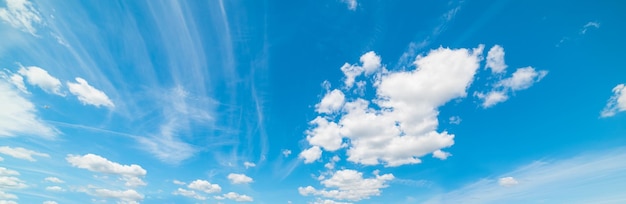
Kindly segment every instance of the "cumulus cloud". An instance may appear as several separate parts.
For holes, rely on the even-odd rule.
[[[496,83],[491,91],[487,93],[477,92],[475,94],[476,97],[483,100],[482,106],[485,108],[488,108],[505,101],[508,99],[510,94],[516,91],[524,90],[530,88],[534,84],[538,82],[544,78],[548,73],[548,71],[542,70],[537,70],[531,66],[517,69],[512,75],[511,77],[503,79]]]
[[[200,200],[206,200],[207,198],[208,197],[203,196],[192,190],[182,189],[184,188],[179,188],[174,192],[172,193],[175,195],[179,195],[195,199]]]
[[[174,180],[171,182],[177,185],[184,185],[187,183],[178,180]]]
[[[321,102],[316,105],[317,112],[319,113],[323,113],[330,114],[340,110],[344,102],[345,98],[345,96],[342,91],[336,89],[328,93],[322,98]]]
[[[55,201],[44,201],[43,204],[59,204]]]
[[[227,177],[232,184],[247,184],[253,182],[253,179],[249,177],[244,174],[240,174],[230,173]]]
[[[18,70],[18,73],[26,77],[29,84],[35,86],[39,87],[43,90],[48,93],[64,96],[65,95],[61,91],[62,84],[61,84],[60,80],[52,76],[45,70],[39,67],[33,66],[28,67],[23,67]]]
[[[64,183],[64,181],[56,177],[46,177],[44,180],[48,182],[57,183]]]
[[[86,105],[92,105],[98,107],[102,106],[107,107],[111,109],[115,107],[113,103],[106,94],[102,91],[97,89],[92,86],[85,80],[79,77],[75,78],[77,83],[67,82],[68,87],[70,92],[77,97],[80,102]]]
[[[322,152],[319,146],[314,146],[310,148],[303,151],[299,154],[299,158],[300,158],[304,159],[304,163],[312,163],[317,160],[321,157]]]
[[[12,84],[20,91],[27,94],[29,93],[26,87],[24,82],[24,78],[21,75],[17,74],[11,74],[11,76],[6,76],[6,74],[0,72],[1,75],[2,73],[2,77],[8,80]]]
[[[452,99],[462,98],[467,95],[466,90],[472,82],[482,57],[483,45],[473,49],[457,49],[439,48],[431,51],[424,56],[418,56],[414,63],[417,68],[410,70],[388,71],[380,68],[380,59],[372,60],[363,60],[370,57],[362,57],[362,62],[373,61],[377,63],[366,63],[362,66],[350,65],[351,69],[361,70],[358,75],[364,72],[365,65],[376,66],[377,74],[373,74],[374,86],[376,93],[376,97],[369,100],[357,97],[347,99],[342,108],[341,114],[337,117],[328,117],[323,114],[310,122],[311,126],[307,132],[307,140],[312,147],[303,151],[299,156],[305,159],[305,163],[311,163],[321,157],[321,148],[327,151],[333,151],[347,147],[348,161],[361,164],[370,165],[382,164],[389,166],[420,163],[419,157],[450,146],[454,144],[454,135],[445,131],[437,132],[439,108]],[[346,65],[341,68],[349,81],[352,72],[346,72]],[[343,139],[348,139],[349,143],[342,144]]]
[[[90,195],[105,199],[113,199],[118,200],[118,203],[123,204],[137,204],[141,202],[144,198],[144,195],[132,189],[124,190],[114,190],[99,188],[100,189],[96,189],[88,190],[86,193]]]
[[[436,158],[443,160],[445,160],[450,156],[452,155],[450,153],[439,150],[437,150],[433,152],[433,157]]]
[[[26,188],[27,186],[25,182],[20,179],[16,177],[10,176],[0,176],[0,187],[2,187],[2,189],[19,189]]]
[[[239,202],[252,202],[253,200],[253,198],[247,195],[244,195],[233,192],[229,192],[229,193],[224,194],[221,196],[216,196],[215,198],[219,200],[228,199],[233,200]]]
[[[20,174],[19,172],[14,170],[8,169],[4,167],[0,167],[0,176],[19,176]]]
[[[346,62],[340,69],[344,74],[345,77],[344,82],[345,88],[349,89],[353,87],[356,77],[357,77],[363,74],[370,75],[375,72],[381,70],[381,58],[375,52],[371,51],[361,56],[360,59],[361,65],[352,65]]]
[[[319,199],[319,198],[313,202],[308,203],[311,204],[353,204],[349,202],[340,202],[332,200],[324,199]]]
[[[303,187],[298,188],[299,193],[304,196],[314,195],[337,200],[341,200],[358,201],[369,198],[372,196],[376,196],[380,195],[382,189],[388,187],[388,182],[394,179],[393,174],[376,175],[372,178],[363,178],[363,174],[355,170],[346,169],[337,171],[329,178],[321,181],[321,184],[326,188],[322,189],[317,189],[311,186]]]
[[[92,172],[107,174],[114,174],[120,176],[121,181],[125,181],[125,185],[131,187],[141,186],[146,185],[144,181],[140,178],[146,175],[147,171],[137,164],[125,165],[110,161],[107,159],[98,155],[93,154],[79,155],[71,155],[71,154],[66,157],[67,162],[69,163],[74,167],[88,170]]]
[[[188,188],[191,189],[201,191],[207,193],[216,193],[221,192],[221,188],[219,185],[215,184],[213,184],[205,180],[196,180],[194,181],[188,185]]]
[[[55,128],[44,122],[38,117],[36,113],[37,111],[35,105],[27,99],[17,90],[4,80],[0,80],[0,100],[2,103],[3,108],[0,109],[0,137],[5,136],[13,137],[19,135],[32,135],[50,138],[56,136],[59,132]]]
[[[16,195],[4,192],[0,190],[0,199],[18,199],[18,197]]]
[[[14,148],[7,146],[1,146],[0,149],[0,154],[4,154],[16,158],[31,161],[36,161],[36,160],[33,156],[45,157],[49,157],[49,155],[47,154],[38,152],[20,147]]]
[[[504,72],[507,67],[507,66],[504,59],[505,53],[503,48],[499,45],[494,45],[488,52],[486,60],[486,67],[484,68],[492,69],[490,70],[494,73],[500,73]]]
[[[0,200],[0,204],[19,204],[17,202],[9,200]]]
[[[6,7],[0,9],[0,19],[1,19],[13,27],[29,33],[36,36],[36,29],[34,24],[42,23],[42,19],[40,15],[31,2],[24,0],[6,0]]]
[[[249,162],[244,162],[244,166],[247,170],[247,168],[255,167],[257,165],[255,163]]]
[[[604,109],[601,111],[600,116],[603,117],[609,117],[613,116],[617,113],[619,112],[626,111],[626,85],[624,84],[618,84],[617,86],[612,89],[613,95],[609,99]]]

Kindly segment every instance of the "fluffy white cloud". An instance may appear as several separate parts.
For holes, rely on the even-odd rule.
[[[9,77],[7,77],[10,82],[23,93],[29,93],[24,83],[24,80],[22,76],[18,74],[13,74]]]
[[[536,71],[533,67],[529,67],[519,68],[513,73],[511,77],[503,79],[496,83],[492,90],[486,94],[478,92],[474,95],[483,100],[482,107],[487,108],[499,103],[506,101],[509,97],[508,95],[516,91],[524,90],[530,88],[533,84],[538,82],[545,77],[549,73],[544,70]]]
[[[311,163],[317,160],[321,157],[322,151],[319,146],[314,146],[310,148],[303,151],[299,154],[299,158],[300,158],[304,159],[304,163]]]
[[[0,154],[3,154],[11,156],[15,158],[31,161],[36,161],[36,160],[33,156],[45,157],[49,157],[49,155],[47,154],[38,152],[20,147],[14,148],[7,146],[1,146],[0,149]]]
[[[433,152],[433,157],[436,158],[443,160],[445,160],[450,156],[452,155],[450,153],[439,150],[437,150]]]
[[[221,196],[224,198],[225,198],[239,202],[252,202],[253,200],[253,198],[249,196],[240,194],[234,192],[230,192],[223,195]]]
[[[494,45],[488,52],[486,60],[486,66],[485,68],[491,69],[492,73],[500,73],[504,72],[507,67],[507,66],[504,59],[505,53],[503,48],[499,45]]]
[[[17,176],[21,174],[17,171],[5,168],[6,167],[0,167],[0,175],[5,176]]]
[[[358,2],[357,4],[357,0],[343,0],[343,2],[347,4],[349,10],[354,10],[352,11],[356,10]]]
[[[282,150],[282,155],[283,153],[284,157],[287,157],[292,153],[291,150],[287,149],[283,149],[285,150]]]
[[[366,53],[360,57],[361,66],[357,65],[353,65],[346,63],[339,69],[344,73],[345,77],[344,82],[345,87],[348,89],[352,88],[355,82],[355,78],[359,76],[364,73],[366,76],[371,74],[381,69],[381,58],[375,52],[371,51]]]
[[[57,183],[64,183],[64,181],[56,177],[46,177],[44,180],[48,182]]]
[[[227,177],[233,185],[234,184],[247,184],[253,182],[253,179],[249,177],[244,174],[240,174],[230,173]]]
[[[188,188],[200,191],[207,193],[217,193],[221,191],[221,187],[220,186],[216,184],[212,184],[209,182],[205,180],[196,180],[194,181],[188,185]]]
[[[323,113],[330,114],[340,110],[344,102],[345,98],[345,96],[342,91],[335,89],[325,95],[322,99],[320,103],[316,105],[317,112],[319,113]]]
[[[415,61],[416,68],[412,70],[388,71],[381,69],[373,78],[376,91],[376,97],[370,100],[359,98],[347,100],[337,121],[326,121],[327,119],[319,117],[311,122],[311,129],[307,131],[307,140],[313,147],[302,152],[300,157],[305,158],[305,163],[311,163],[320,157],[322,151],[316,151],[321,147],[328,151],[333,151],[347,146],[348,161],[368,165],[384,164],[390,166],[420,163],[419,157],[450,146],[454,144],[454,135],[443,132],[437,132],[438,120],[438,108],[453,99],[467,96],[466,90],[472,82],[479,65],[483,48],[482,45],[474,49],[455,49],[441,48],[432,50],[425,56],[418,56]],[[349,142],[345,145],[340,142],[347,138]]]
[[[102,91],[97,89],[90,85],[89,85],[87,81],[81,78],[77,77],[75,79],[77,83],[67,82],[68,90],[77,97],[79,101],[86,105],[89,104],[97,107],[104,106],[112,109],[112,108],[116,107],[106,94]]]
[[[106,199],[114,199],[118,200],[118,203],[127,204],[137,204],[144,199],[144,195],[141,194],[136,191],[131,189],[127,190],[115,190],[105,189],[99,188],[101,189],[97,189],[90,191],[86,192],[93,196]]]
[[[308,203],[311,204],[351,204],[353,203],[347,202],[340,202],[332,200],[324,199],[318,199],[313,202]]]
[[[179,195],[192,198],[199,200],[206,200],[207,198],[208,197],[203,196],[192,190],[182,189],[184,188],[179,188],[174,192],[172,193],[175,195]]]
[[[9,200],[0,200],[0,204],[19,204],[17,202]]]
[[[1,19],[13,27],[29,33],[36,36],[36,29],[33,24],[42,23],[42,19],[37,11],[32,4],[32,3],[26,0],[6,0],[6,8],[0,8],[0,19]]]
[[[618,84],[617,86],[612,89],[613,94],[608,101],[607,104],[601,113],[601,117],[609,117],[613,116],[617,113],[619,112],[626,111],[626,85],[624,84]]]
[[[4,192],[0,190],[0,199],[18,199],[18,197],[16,195]]]
[[[59,204],[55,201],[44,201],[43,204]]]
[[[26,188],[27,186],[24,181],[23,181],[16,177],[8,176],[0,176],[0,189],[17,189]]]
[[[14,88],[4,80],[0,79],[0,101],[2,101],[2,108],[0,108],[0,137],[5,136],[32,135],[47,137],[49,138],[55,136],[59,133],[58,130],[42,121],[36,114],[36,109],[35,105],[21,95],[19,91]]]
[[[28,67],[21,67],[18,73],[26,77],[29,84],[39,87],[48,93],[57,94],[55,95],[65,96],[61,91],[62,84],[61,84],[60,80],[52,76],[45,70],[39,67],[33,66]]]
[[[511,177],[503,177],[498,180],[498,183],[500,186],[509,187],[516,185],[519,183],[515,178]]]
[[[247,168],[255,167],[257,165],[255,163],[249,162],[244,162],[244,166],[247,170]]]
[[[44,189],[48,191],[59,192],[64,192],[65,190],[65,189],[59,186],[49,186]]]
[[[147,171],[140,166],[136,164],[126,165],[122,165],[118,163],[110,161],[109,160],[98,155],[91,154],[87,154],[82,156],[78,155],[71,155],[71,154],[66,157],[67,162],[73,166],[79,168],[88,170],[94,172],[108,174],[112,174],[119,175],[121,180],[124,181],[126,186],[133,187],[146,185],[144,181],[140,177],[146,176]]]
[[[363,178],[363,174],[355,170],[345,169],[347,170],[340,170],[335,173],[329,178],[320,182],[326,189],[317,189],[311,186],[303,187],[299,187],[298,190],[300,194],[305,196],[312,195],[341,200],[357,201],[370,198],[372,196],[376,196],[380,195],[382,189],[388,187],[387,183],[395,178],[392,174],[377,175],[373,178]],[[330,188],[333,190],[327,190],[326,188]]]

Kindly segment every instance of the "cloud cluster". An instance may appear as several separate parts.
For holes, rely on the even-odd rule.
[[[213,184],[208,181],[199,179],[194,181],[187,185],[187,189],[183,188],[179,188],[171,194],[183,196],[191,198],[198,200],[205,200],[209,199],[209,194],[213,194],[220,193],[223,189],[217,184]],[[217,195],[213,196],[213,199],[218,200],[222,200],[227,199],[239,202],[252,202],[253,198],[247,195],[239,194],[234,192],[230,192],[221,195]],[[228,179],[234,184],[239,184],[252,182],[252,179],[242,174],[229,174]],[[176,180],[174,182],[179,185],[184,185],[184,183]]]
[[[9,24],[13,27],[29,33],[36,36],[36,29],[34,24],[42,23],[42,19],[40,15],[34,7],[32,3],[26,0],[6,0],[6,8],[0,8],[0,19],[1,19]]]
[[[107,159],[98,155],[93,154],[79,155],[71,155],[71,154],[66,157],[67,162],[73,166],[79,168],[88,170],[92,172],[107,174],[112,174],[120,176],[120,179],[125,182],[125,185],[129,187],[143,186],[147,184],[140,178],[146,175],[147,171],[137,164],[125,165],[110,161]]]
[[[253,180],[252,178],[247,176],[244,174],[240,174],[230,173],[227,177],[232,184],[247,184],[253,182]]]
[[[388,187],[387,183],[395,178],[392,174],[387,174],[381,175],[375,174],[375,177],[371,178],[363,178],[363,174],[355,170],[346,169],[337,171],[328,179],[323,179],[319,182],[326,188],[322,189],[317,189],[312,186],[300,187],[298,189],[299,193],[304,196],[312,195],[339,200],[357,201],[367,199],[372,196],[380,195],[382,189]]]

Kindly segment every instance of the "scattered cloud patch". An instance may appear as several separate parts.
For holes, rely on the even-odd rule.
[[[506,187],[510,187],[519,184],[519,182],[517,180],[512,177],[503,177],[498,180],[498,184],[501,186]]]
[[[614,116],[616,113],[626,111],[626,85],[624,84],[618,84],[617,86],[612,89],[613,94],[609,99],[606,105],[602,111],[601,110],[600,116],[604,118]]]
[[[13,194],[7,193],[3,191],[0,190],[0,199],[18,199],[18,196],[17,196]]]
[[[213,193],[217,193],[221,192],[221,188],[219,185],[215,184],[213,184],[205,180],[196,180],[194,181],[188,185],[188,188],[191,189],[201,191],[209,194]]]
[[[291,150],[287,149],[283,149],[281,153],[282,153],[284,157],[287,157],[292,153]]]
[[[46,177],[44,180],[48,182],[57,183],[64,183],[64,181],[56,177]]]
[[[92,105],[98,107],[103,106],[111,109],[115,107],[113,103],[106,94],[102,91],[97,89],[92,86],[85,80],[79,77],[75,78],[76,83],[72,82],[68,82],[66,83],[68,87],[70,92],[77,97],[79,101],[85,105]]]
[[[372,196],[378,196],[382,192],[381,189],[388,187],[388,182],[394,179],[393,174],[376,175],[372,178],[363,178],[363,174],[355,170],[345,169],[347,170],[340,170],[335,172],[330,178],[320,181],[325,188],[323,189],[317,189],[311,186],[303,187],[298,188],[299,193],[304,196],[308,196],[310,195],[339,200],[358,201],[369,198]]]
[[[59,204],[55,201],[44,201],[43,204]]]
[[[91,189],[85,190],[85,194],[86,193],[93,196],[104,199],[113,199],[118,200],[118,203],[123,204],[137,204],[141,202],[144,198],[144,195],[132,189],[124,190],[113,190],[101,188],[96,188],[98,189]]]
[[[433,152],[433,157],[436,158],[440,159],[441,160],[445,160],[450,156],[452,155],[450,153],[439,150],[437,150]]]
[[[348,8],[348,9],[353,11],[356,10],[358,4],[357,0],[342,0],[343,2],[347,4]]]
[[[10,176],[0,176],[0,185],[1,189],[20,189],[25,188],[27,187],[26,183],[22,180],[16,177]]]
[[[227,177],[232,184],[247,184],[253,182],[253,179],[249,177],[244,174],[240,174],[230,173]]]
[[[30,85],[36,86],[48,93],[55,94],[61,96],[65,96],[65,94],[61,92],[62,85],[60,80],[52,76],[45,70],[39,67],[33,66],[28,67],[21,67],[18,71],[19,74],[26,77],[27,81]]]
[[[20,147],[14,148],[7,146],[1,146],[0,149],[0,154],[3,154],[19,159],[27,160],[33,162],[37,160],[32,156],[44,157],[48,158],[50,156],[47,154],[38,152]]]
[[[93,154],[79,155],[71,155],[71,154],[66,157],[67,162],[71,164],[72,166],[77,168],[84,169],[94,172],[106,174],[112,174],[120,176],[120,180],[124,181],[126,186],[133,187],[146,185],[144,181],[140,177],[146,176],[147,171],[137,164],[125,165],[110,161],[107,159],[98,155]]]
[[[321,102],[316,105],[316,111],[319,113],[323,113],[330,114],[335,112],[339,110],[342,106],[344,104],[345,96],[340,90],[336,89],[328,93],[322,98]]]
[[[244,162],[244,166],[246,169],[251,168],[256,166],[256,164],[251,162]]]
[[[20,174],[19,172],[14,170],[8,169],[4,167],[0,167],[0,176],[19,176]]]
[[[215,198],[219,200],[228,199],[239,202],[253,202],[253,198],[247,195],[244,195],[233,192],[229,192],[229,193],[224,194],[221,196],[216,196]]]
[[[451,116],[449,119],[449,123],[452,124],[457,125],[461,123],[462,122],[462,118],[461,120],[460,116]]]
[[[198,200],[205,200],[208,198],[205,196],[203,196],[192,190],[182,189],[184,188],[178,188],[174,193],[173,191],[173,195],[179,195],[191,198]]]
[[[317,160],[321,157],[322,151],[319,146],[314,146],[310,148],[303,151],[299,154],[299,158],[304,159],[304,163],[312,163]]]
[[[580,32],[580,34],[585,35],[588,30],[592,29],[596,29],[600,28],[600,23],[598,22],[593,21],[589,22],[585,24]]]
[[[494,45],[488,52],[486,60],[486,64],[485,68],[487,69],[491,69],[492,73],[500,73],[504,72],[507,67],[507,66],[504,59],[505,53],[503,48],[499,45]]]
[[[361,65],[345,63],[340,69],[344,74],[345,78],[344,81],[344,85],[346,89],[352,88],[355,82],[356,78],[363,74],[366,76],[368,76],[381,69],[382,69],[381,64],[381,58],[375,52],[371,51],[362,55],[360,58]]]
[[[187,183],[178,180],[174,180],[171,182],[177,185],[184,185]]]
[[[0,9],[0,19],[7,23],[13,27],[29,33],[36,36],[36,29],[34,25],[42,23],[42,19],[40,15],[31,2],[24,0],[6,0],[6,7]]]
[[[58,130],[41,120],[37,115],[37,110],[35,105],[27,99],[17,90],[4,80],[0,80],[0,101],[2,101],[3,108],[0,109],[0,137],[5,136],[11,137],[21,135],[32,135],[51,138],[59,134]]]
[[[65,189],[59,186],[49,186],[44,189],[47,191],[58,192],[62,192],[66,191]]]

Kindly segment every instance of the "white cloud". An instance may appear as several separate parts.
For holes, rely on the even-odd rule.
[[[299,158],[300,158],[304,159],[304,163],[311,163],[317,160],[321,157],[322,152],[319,146],[314,146],[310,148],[303,151],[299,154]]]
[[[505,53],[503,48],[499,45],[494,45],[488,52],[486,60],[486,67],[484,68],[488,68],[491,69],[492,73],[500,73],[504,72],[507,67],[507,66],[504,59]]]
[[[33,66],[28,67],[21,67],[18,73],[26,77],[29,84],[39,87],[48,93],[56,94],[57,95],[63,96],[66,94],[61,93],[61,89],[62,85],[59,79],[52,76],[45,70],[39,67]]]
[[[495,178],[512,177],[518,182],[515,187],[505,188],[499,185],[500,179],[488,178],[483,178],[455,190],[437,195],[425,203],[462,203],[470,201],[477,203],[510,203],[514,204],[535,203],[542,201],[546,203],[622,203],[626,202],[626,194],[622,193],[626,186],[626,162],[626,149],[621,148],[590,153],[585,153],[575,157],[553,160],[536,161],[513,170]]]
[[[511,177],[503,177],[498,180],[498,183],[500,186],[509,187],[519,184],[519,183],[515,178]]]
[[[240,194],[234,192],[231,192],[224,194],[222,197],[239,202],[252,202],[253,200],[253,198],[249,196]]]
[[[49,186],[45,188],[48,191],[59,192],[63,192],[66,190],[59,186]]]
[[[42,23],[42,20],[39,14],[32,4],[32,3],[26,0],[6,0],[6,8],[0,8],[0,19],[1,19],[13,27],[29,33],[36,36],[36,29],[33,24]]]
[[[450,153],[439,150],[437,150],[433,152],[433,157],[436,158],[443,160],[445,160],[450,156],[452,155]]]
[[[283,153],[284,157],[287,157],[292,153],[291,150],[287,149],[283,149],[285,150],[282,150],[282,155]]]
[[[340,202],[332,200],[324,199],[319,199],[319,198],[313,202],[308,203],[311,204],[353,204],[349,202]]]
[[[0,204],[19,204],[17,202],[9,200],[0,200]]]
[[[607,104],[601,113],[601,117],[609,117],[613,116],[617,113],[619,112],[626,111],[626,85],[624,84],[618,84],[617,86],[612,89],[613,94],[608,101]]]
[[[221,187],[220,186],[216,184],[212,184],[209,182],[205,180],[196,180],[194,181],[188,185],[188,188],[200,191],[207,193],[217,193],[221,191]]]
[[[187,183],[177,180],[173,180],[172,182],[177,185],[184,185]]]
[[[253,179],[249,177],[244,174],[240,174],[230,173],[227,177],[233,185],[234,184],[247,184],[253,182]]]
[[[34,135],[51,138],[55,136],[59,133],[58,130],[42,121],[36,114],[36,109],[35,105],[21,95],[20,92],[15,89],[9,84],[3,80],[0,80],[0,100],[2,103],[3,108],[0,109],[0,136]]]
[[[50,156],[47,154],[38,152],[20,147],[14,148],[7,146],[1,146],[0,149],[0,154],[3,154],[11,156],[15,158],[31,161],[36,161],[36,160],[33,156],[45,157],[47,158]]]
[[[536,71],[533,67],[529,67],[519,68],[513,73],[511,77],[503,79],[496,83],[492,90],[486,94],[479,92],[475,93],[475,96],[483,100],[482,106],[486,108],[490,107],[507,100],[512,92],[528,89],[534,84],[538,82],[545,77],[549,72],[544,70]]]
[[[4,192],[0,190],[0,199],[18,199],[18,197],[16,195]]]
[[[107,107],[111,109],[115,107],[113,103],[106,94],[102,91],[97,89],[90,85],[89,85],[87,81],[81,78],[77,77],[75,79],[77,83],[69,82],[66,83],[69,89],[69,91],[77,97],[79,101],[86,105],[89,104],[98,107],[103,106]]]
[[[55,201],[44,201],[43,204],[59,204]]]
[[[44,180],[48,182],[57,183],[64,183],[64,181],[56,177],[46,177]]]
[[[24,78],[21,75],[17,74],[12,74],[9,78],[7,75],[7,79],[19,90],[23,93],[29,93],[26,87],[24,82]]]
[[[371,51],[364,54],[360,57],[361,66],[357,65],[353,65],[346,63],[339,69],[344,73],[345,77],[344,82],[345,88],[349,89],[352,88],[355,82],[355,78],[359,76],[364,73],[367,76],[381,69],[381,58],[375,52]]]
[[[122,165],[118,163],[110,161],[109,160],[98,155],[92,154],[87,154],[82,156],[78,155],[71,155],[71,154],[66,157],[67,162],[73,166],[79,168],[88,170],[94,172],[108,174],[112,174],[119,175],[121,180],[124,181],[126,186],[133,187],[146,185],[144,181],[140,177],[146,176],[147,171],[140,166],[136,164],[126,165]]]
[[[364,71],[362,67],[355,65],[351,65],[347,63],[346,63],[339,69],[344,73],[345,77],[344,82],[345,87],[349,89],[350,88],[354,85],[355,81],[355,78],[363,73],[363,71]]]
[[[439,107],[451,100],[457,98],[462,98],[467,95],[466,90],[470,85],[479,66],[483,45],[473,49],[455,49],[441,48],[432,50],[425,56],[418,56],[415,62],[415,70],[386,71],[380,70],[373,78],[376,91],[376,98],[369,100],[358,98],[347,100],[338,121],[327,121],[323,118],[317,118],[311,122],[311,127],[306,138],[313,147],[302,152],[300,156],[305,159],[305,163],[310,163],[318,159],[321,154],[318,147],[323,147],[327,151],[333,151],[347,146],[348,161],[368,165],[384,164],[390,166],[420,163],[419,157],[450,146],[454,144],[454,135],[444,132],[437,132]],[[350,139],[346,146],[340,143],[345,139]]]
[[[322,113],[331,114],[341,109],[342,105],[344,104],[345,96],[342,91],[335,89],[324,96],[320,103],[316,105],[316,110],[318,113]]]
[[[600,24],[597,22],[595,22],[591,21],[593,22],[588,22],[588,23],[584,25],[580,33],[584,35],[590,28],[594,28],[596,29],[600,28]]]
[[[461,123],[462,119],[458,116],[451,116],[449,119],[449,123],[452,124],[453,124],[457,125]]]
[[[90,195],[106,199],[115,199],[119,201],[118,203],[123,204],[137,204],[144,199],[144,195],[141,194],[136,191],[131,189],[127,190],[115,190],[105,189],[99,188],[101,189],[97,189],[90,191],[86,192]]]
[[[356,10],[357,6],[358,5],[357,0],[342,0],[343,2],[347,4],[349,10],[353,10],[352,11]]]
[[[255,167],[257,165],[255,163],[249,162],[244,162],[244,166],[247,170],[247,168]]]
[[[8,169],[4,167],[0,167],[0,175],[5,176],[19,176],[20,174],[19,172],[14,170]]]
[[[322,189],[317,189],[311,186],[303,187],[298,188],[299,193],[304,196],[312,195],[339,200],[357,201],[370,198],[372,196],[376,196],[380,195],[382,189],[388,187],[387,183],[395,178],[392,174],[377,175],[373,178],[363,178],[363,174],[355,170],[346,169],[348,170],[340,170],[334,173],[330,178],[321,181],[321,184],[326,188]],[[332,190],[327,190],[328,187]]]
[[[179,188],[174,192],[172,193],[175,195],[181,195],[187,197],[193,198],[199,200],[204,200],[208,199],[204,196],[203,196],[192,190],[182,189],[184,188]]]
[[[26,188],[27,186],[24,181],[23,181],[16,177],[8,176],[0,176],[0,187],[3,189],[17,189]]]
[[[381,66],[381,59],[373,50],[362,55],[360,58],[365,75],[370,75],[375,72],[382,67]]]

